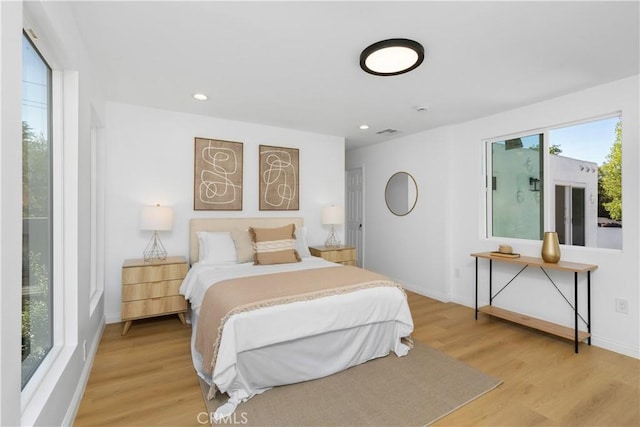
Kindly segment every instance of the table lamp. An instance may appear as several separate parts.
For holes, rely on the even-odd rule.
[[[340,246],[340,242],[337,239],[335,233],[335,225],[339,225],[344,223],[344,213],[343,209],[334,205],[322,208],[322,224],[331,225],[331,231],[325,243],[325,247],[336,247]]]
[[[172,229],[173,219],[173,209],[170,207],[157,206],[146,206],[142,208],[140,216],[140,230],[152,230],[153,234],[143,253],[145,262],[150,261],[162,261],[166,259],[167,253],[158,235],[157,231],[168,231]]]

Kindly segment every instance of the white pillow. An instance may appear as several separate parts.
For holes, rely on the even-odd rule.
[[[296,249],[300,257],[309,257],[311,256],[307,242],[306,236],[307,232],[306,227],[296,227],[294,235],[296,239]]]
[[[211,232],[201,231],[197,233],[199,245],[199,262],[218,265],[225,264],[235,264],[237,259],[235,246],[230,232]]]

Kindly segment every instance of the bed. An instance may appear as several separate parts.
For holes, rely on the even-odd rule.
[[[406,355],[410,349],[413,324],[405,293],[399,285],[373,272],[329,262],[309,254],[302,218],[294,217],[273,218],[194,219],[190,220],[190,261],[192,266],[179,290],[190,302],[193,329],[191,343],[193,364],[198,375],[210,385],[209,399],[218,391],[227,393],[230,399],[214,413],[217,420],[232,414],[240,403],[273,387],[320,378],[393,352],[398,356]],[[260,238],[273,230],[295,228],[294,240],[287,243],[294,245],[296,261],[272,263],[273,241],[261,242]],[[248,230],[252,230],[255,248]]]

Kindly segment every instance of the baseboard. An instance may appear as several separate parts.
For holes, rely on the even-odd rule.
[[[473,308],[475,307],[475,300],[471,299],[464,298],[452,297],[452,302],[468,307]],[[482,302],[482,305],[484,305],[488,303],[489,302]]]
[[[604,338],[600,337],[597,335],[592,335],[592,345],[611,351],[631,357],[638,359],[640,359],[640,349],[621,343]]]
[[[98,328],[96,336],[95,336],[87,353],[87,359],[77,386],[62,424],[64,426],[72,426],[78,411],[93,365],[99,344],[106,325],[105,318],[103,318],[101,323]]]
[[[105,320],[106,324],[120,323],[121,321],[121,313],[116,313],[114,314],[105,314]]]
[[[421,287],[408,283],[403,282],[396,280],[397,282],[401,284],[403,288],[407,290],[418,294],[426,297],[438,300],[442,302],[450,302],[451,300],[450,296],[447,294],[427,289],[426,290]]]

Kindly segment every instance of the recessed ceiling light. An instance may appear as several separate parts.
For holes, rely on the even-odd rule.
[[[364,124],[359,127],[361,130],[365,130],[369,129],[369,126],[365,124]]]
[[[422,45],[415,41],[407,39],[389,39],[375,43],[364,49],[360,56],[360,65],[363,70],[371,74],[381,76],[392,76],[402,74],[410,71],[418,67],[424,61],[424,49]]]
[[[193,95],[193,99],[194,98],[197,100],[204,101],[208,99],[208,98],[205,94],[197,93]]]

